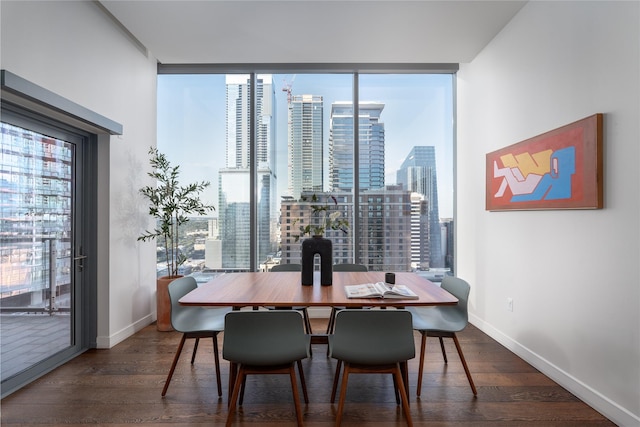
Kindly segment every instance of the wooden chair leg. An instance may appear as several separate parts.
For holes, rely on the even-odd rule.
[[[221,376],[220,368],[219,353],[217,337],[217,334],[214,334],[213,339],[213,346],[215,366],[216,377],[218,393],[218,397],[222,397]]]
[[[186,338],[186,334],[183,334],[177,350],[172,363],[171,367],[161,394],[163,396],[165,396],[167,391],[176,366],[183,348]]]
[[[342,415],[346,396],[348,377],[349,376],[350,368],[348,363],[344,363],[342,382],[338,407],[336,417],[336,427],[339,427],[341,424]]]
[[[228,406],[230,405],[232,392],[234,388],[238,373],[238,368],[239,368],[238,364],[234,362],[230,362],[229,367],[229,373],[228,396]]]
[[[331,334],[333,331],[333,325],[335,320],[336,312],[337,311],[335,307],[333,307],[332,306],[331,311],[329,318],[329,321],[327,327],[326,334]]]
[[[446,354],[445,348],[443,340],[443,337],[438,337],[441,349],[443,355],[444,363],[447,364],[448,364],[448,360]]]
[[[307,334],[312,335],[312,329],[310,320],[307,308],[306,307],[302,309],[302,311],[305,328]],[[309,344],[309,355],[311,358],[312,354],[312,347],[310,342]]]
[[[301,384],[304,400],[307,405],[309,402],[306,385],[303,368],[302,365],[301,360],[297,360],[297,367],[298,367]]]
[[[341,360],[337,360],[337,362],[336,371],[335,371],[333,384],[331,396],[331,403],[335,403],[335,396],[336,394],[339,377],[342,365],[342,361]]]
[[[409,362],[405,361],[399,363],[399,368],[402,375],[403,382],[406,393],[408,397],[410,395],[409,382],[408,367],[408,363]],[[410,406],[410,401],[409,404]]]
[[[301,311],[303,311],[303,315],[305,324],[306,333],[311,335],[313,333],[312,330],[311,324],[307,308],[306,307]]]
[[[473,381],[465,359],[461,348],[456,334],[453,334],[453,339],[458,353],[461,361],[463,365],[466,375],[475,397],[477,395],[477,391]]]
[[[426,344],[427,334],[423,332],[421,334],[421,346],[420,355],[419,368],[417,386],[417,391],[416,393],[418,397],[421,395],[422,380],[425,357]]]
[[[303,426],[303,415],[302,410],[300,404],[299,394],[297,386],[297,382],[295,372],[295,368],[292,362],[289,371],[292,389],[295,408],[297,421],[298,426]]]
[[[229,410],[226,422],[226,426],[229,427],[231,424],[235,411],[236,407],[236,403],[240,389],[240,386],[243,382],[245,378],[245,374],[244,367],[240,366],[235,382],[233,386],[233,391],[231,397],[229,401]]]
[[[247,375],[245,375],[242,382],[240,391],[239,396],[239,401],[238,403],[240,407],[243,403],[243,399],[245,391],[246,385],[246,381]]]
[[[191,363],[193,365],[195,360],[196,354],[198,347],[199,342],[199,338],[196,338],[195,341],[193,350],[192,354]]]
[[[398,388],[399,386],[403,386],[402,383],[399,384],[395,375],[396,374],[393,375],[394,391],[396,402],[397,405],[400,405],[401,402],[400,398],[400,394]]]
[[[404,411],[408,426],[411,427],[413,426],[409,405],[408,397],[399,365],[394,371],[393,375],[396,383],[397,383],[401,398],[403,410]]]

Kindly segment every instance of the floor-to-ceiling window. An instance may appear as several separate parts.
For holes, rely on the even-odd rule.
[[[334,242],[334,263],[356,262],[367,265],[371,270],[418,271],[437,279],[453,268],[454,69],[441,73],[406,71],[392,73],[362,72],[263,72],[249,68],[246,74],[224,72],[218,69],[210,74],[184,74],[162,73],[158,77],[158,147],[172,162],[181,165],[181,178],[185,183],[205,180],[213,183],[203,197],[217,208],[209,217],[193,218],[187,225],[183,249],[188,259],[181,272],[205,278],[220,271],[267,270],[274,264],[300,262],[300,228],[317,220],[311,214],[313,205],[326,205],[329,213],[338,212],[349,226],[324,232]]]

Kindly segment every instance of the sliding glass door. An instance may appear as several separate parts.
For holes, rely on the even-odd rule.
[[[0,185],[0,273],[0,323],[2,395],[49,370],[79,350],[81,333],[80,312],[85,255],[82,250],[82,197],[82,158],[87,136],[3,110],[1,130]]]

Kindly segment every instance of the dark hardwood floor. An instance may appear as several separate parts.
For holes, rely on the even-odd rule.
[[[215,383],[212,347],[210,340],[201,341],[195,365],[189,365],[194,340],[188,340],[166,396],[162,399],[161,391],[180,337],[177,332],[158,332],[153,324],[109,350],[91,350],[26,387],[2,400],[0,425],[5,426],[66,426],[96,424],[104,426],[122,426],[130,424],[143,424],[147,426],[223,425],[227,416],[227,399],[228,363],[222,360],[223,399],[218,399]],[[474,398],[451,340],[445,340],[450,364],[444,365],[436,338],[429,338],[422,397],[417,399],[415,393],[419,356],[409,362],[411,412],[415,426],[615,426],[610,421],[470,324],[459,336],[478,391],[478,397]],[[350,378],[342,426],[405,426],[405,420],[395,401],[391,376],[355,375]],[[294,426],[295,418],[288,376],[253,376],[248,379],[244,403],[235,416],[234,426]],[[326,346],[314,345],[313,357],[303,362],[310,402],[303,406],[305,426],[330,426],[334,424],[337,405],[329,402],[335,361],[326,357]],[[323,331],[327,320],[311,319],[315,331]]]

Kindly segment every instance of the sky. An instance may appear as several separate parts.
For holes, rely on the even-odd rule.
[[[441,218],[453,218],[453,122],[452,75],[427,74],[419,75],[388,75],[360,74],[360,101],[376,101],[385,104],[380,118],[385,125],[385,184],[396,183],[396,172],[413,146],[432,145],[436,147],[436,164],[438,179],[439,213]],[[224,167],[225,145],[225,75],[158,75],[158,147],[172,163],[181,165],[181,182],[185,184],[205,180],[212,184],[204,195],[205,202],[217,205],[218,169]],[[287,190],[287,93],[285,89],[289,84],[293,95],[322,95],[324,102],[324,151],[328,154],[329,122],[332,102],[353,100],[352,79],[351,74],[273,74],[276,103],[276,131],[278,188],[281,195]],[[328,160],[325,164],[325,188],[328,188],[327,173]]]

